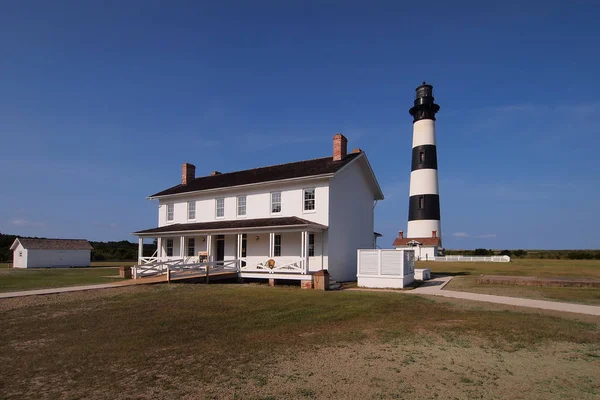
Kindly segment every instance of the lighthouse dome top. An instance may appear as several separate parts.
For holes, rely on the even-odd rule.
[[[416,99],[422,98],[429,97],[433,98],[433,86],[423,81],[422,85],[416,88]]]
[[[416,88],[416,96],[414,102],[414,106],[408,111],[413,117],[413,123],[423,119],[430,119],[435,120],[435,115],[440,109],[439,105],[435,104],[433,94],[433,86],[424,81],[421,85]]]

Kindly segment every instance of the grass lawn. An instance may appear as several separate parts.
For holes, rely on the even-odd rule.
[[[533,259],[514,259],[508,263],[484,262],[417,262],[417,268],[430,268],[433,273],[443,273],[467,275],[478,275],[482,274],[497,275],[550,277],[600,278],[600,260],[555,260]]]
[[[120,280],[119,275],[119,268],[71,268],[49,269],[0,269],[0,292],[16,291],[82,285],[91,284],[108,283]]]
[[[556,287],[549,287],[491,284],[478,284],[473,280],[480,274],[499,275],[549,277],[600,278],[600,260],[548,260],[526,259],[515,259],[509,263],[457,262],[417,262],[417,268],[430,268],[433,273],[444,274],[452,274],[456,275],[444,290],[452,290],[488,294],[546,300],[600,305],[600,290],[596,288]]]
[[[133,266],[137,264],[137,261],[98,261],[94,262],[91,262],[91,267],[112,267],[129,266]]]
[[[217,284],[213,285],[173,284],[123,288],[0,300],[0,361],[3,366],[0,382],[3,398],[123,399],[127,398],[252,399],[324,398],[458,398],[597,399],[600,391],[600,318],[551,316],[534,312],[522,313],[468,303],[457,304],[394,293],[351,292],[319,292],[296,288]]]

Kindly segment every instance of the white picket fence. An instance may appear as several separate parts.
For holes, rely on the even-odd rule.
[[[451,256],[434,257],[434,261],[449,262],[510,262],[510,257],[505,255],[501,256],[469,256],[453,255],[449,255]]]

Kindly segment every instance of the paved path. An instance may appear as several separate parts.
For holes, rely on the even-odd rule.
[[[587,305],[530,299],[502,296],[474,293],[446,290],[442,290],[445,285],[453,278],[449,276],[435,278],[426,282],[417,289],[400,291],[396,290],[389,290],[390,292],[419,295],[429,295],[479,301],[508,305],[541,309],[600,316],[600,306],[593,306]],[[353,290],[366,290],[381,291],[381,289],[350,289]]]
[[[161,283],[166,283],[167,280],[166,275],[151,277],[147,277],[140,279],[127,279],[105,284],[87,285],[73,286],[32,290],[0,293],[0,299],[26,296],[56,294],[70,292],[121,287],[126,286]],[[171,278],[172,281],[180,281],[192,279],[204,279],[205,273],[185,273]],[[209,281],[213,281],[223,279],[231,279],[234,274],[237,278],[237,273],[232,273],[228,271],[212,273],[209,277]]]
[[[125,286],[126,285],[118,284],[111,283],[109,284],[86,285],[82,286],[75,286],[56,288],[34,290],[11,292],[0,293],[0,299],[5,298],[19,297],[37,295],[44,295],[79,291],[112,288]]]

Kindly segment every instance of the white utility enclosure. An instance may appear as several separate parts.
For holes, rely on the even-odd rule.
[[[414,250],[372,249],[359,249],[357,257],[358,262],[357,270],[358,286],[370,288],[403,288],[411,284],[414,280],[414,273],[415,257]]]

